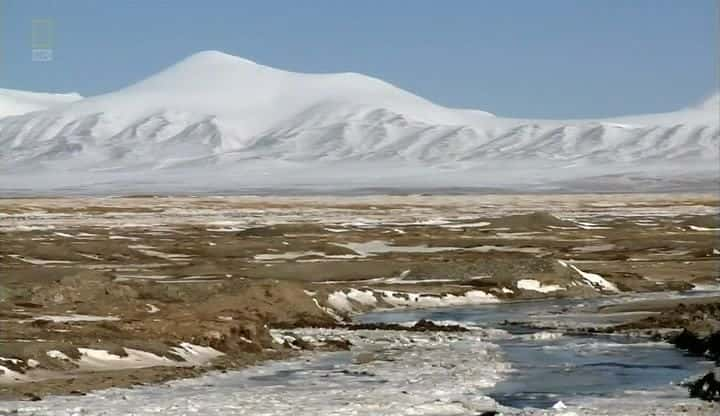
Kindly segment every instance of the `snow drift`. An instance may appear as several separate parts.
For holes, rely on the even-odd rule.
[[[445,108],[377,79],[355,73],[306,74],[283,71],[219,52],[200,52],[136,84],[108,94],[53,105],[43,111],[0,118],[0,190],[7,192],[41,192],[55,190],[86,192],[175,192],[220,191],[241,192],[252,188],[348,190],[366,187],[419,188],[491,187],[531,190],[616,187],[687,187],[716,181],[720,130],[717,94],[700,105],[669,113],[596,120],[531,120],[502,118],[483,111]]]

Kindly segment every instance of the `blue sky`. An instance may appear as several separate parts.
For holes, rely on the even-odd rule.
[[[0,0],[0,87],[55,92],[77,91],[86,96],[111,91],[139,80],[195,52],[208,49],[219,50],[283,69],[310,72],[353,71],[373,75],[443,105],[483,109],[505,116],[556,118],[602,116],[673,110],[697,102],[718,87],[718,3],[714,0],[466,0],[435,1],[431,0],[292,0],[246,1],[114,0]],[[53,62],[31,61],[31,20],[51,18],[54,25]]]

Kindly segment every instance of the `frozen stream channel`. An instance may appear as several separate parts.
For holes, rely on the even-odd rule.
[[[533,330],[525,326],[500,327],[504,320],[563,321],[567,326],[622,318],[618,316],[591,317],[580,313],[557,315],[560,311],[576,310],[588,301],[546,301],[486,305],[472,308],[373,313],[359,318],[364,321],[407,322],[422,318],[463,323],[474,330],[463,333],[417,333],[401,331],[294,330],[307,338],[345,337],[355,345],[350,352],[309,354],[297,359],[271,363],[243,370],[133,389],[111,389],[80,397],[54,397],[38,402],[0,402],[0,414],[27,415],[289,415],[477,415],[493,410],[512,415],[626,415],[717,414],[718,409],[686,397],[686,390],[675,383],[706,370],[711,365],[686,356],[665,344],[612,336],[564,336],[558,332]],[[553,407],[560,400],[566,405]]]
[[[508,336],[492,341],[501,348],[504,360],[510,363],[512,370],[504,375],[503,380],[485,392],[500,404],[516,408],[550,408],[559,401],[569,406],[580,406],[594,402],[631,401],[633,395],[639,395],[642,402],[648,400],[663,401],[667,404],[686,401],[686,390],[672,386],[687,378],[711,369],[713,364],[684,354],[667,343],[651,341],[647,339],[613,335],[575,336],[564,335],[559,331],[543,331],[524,325],[502,326],[503,321],[518,322],[526,321],[541,326],[548,323],[565,327],[584,327],[623,322],[634,314],[590,314],[577,311],[604,304],[631,300],[629,299],[565,300],[495,304],[480,307],[380,313],[363,316],[363,321],[408,322],[424,319],[459,322],[467,326],[505,328]],[[667,293],[636,296],[640,299],[667,297]],[[685,296],[698,296],[708,294],[698,292]]]

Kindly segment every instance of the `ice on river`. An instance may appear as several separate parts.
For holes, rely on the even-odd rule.
[[[473,415],[496,409],[505,415],[548,416],[595,415],[711,415],[718,410],[696,400],[686,399],[685,389],[669,385],[652,391],[619,392],[607,397],[557,397],[565,404],[543,409],[518,409],[502,406],[490,397],[495,389],[520,369],[514,368],[502,346],[515,337],[522,342],[547,342],[562,343],[564,338],[536,340],[495,328],[484,329],[471,325],[472,331],[456,333],[322,329],[308,329],[288,331],[273,331],[275,339],[288,340],[295,336],[317,344],[329,339],[344,338],[353,344],[351,351],[331,353],[308,353],[292,360],[273,362],[237,371],[210,374],[203,377],[132,389],[113,389],[97,392],[81,397],[53,397],[37,402],[0,402],[0,415],[88,416],[153,415],[178,416],[182,415],[225,416],[238,415],[271,416],[292,414],[296,416],[339,415],[371,416],[384,415]]]
[[[176,381],[164,385],[102,391],[82,397],[54,397],[38,402],[1,403],[0,409],[16,410],[18,415],[68,416],[77,414],[88,415],[204,415],[313,415],[466,415],[496,408],[496,403],[481,392],[495,384],[508,369],[497,346],[491,342],[494,332],[475,331],[463,333],[416,333],[400,331],[352,331],[310,329],[293,332],[307,339],[319,340],[341,336],[351,341],[355,347],[349,352],[316,354],[289,361],[271,363],[239,371],[209,375],[195,379]]]

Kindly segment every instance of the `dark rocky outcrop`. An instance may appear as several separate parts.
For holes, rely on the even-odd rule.
[[[710,372],[697,380],[686,383],[689,391],[690,397],[697,398],[708,401],[720,401],[720,381],[717,380],[714,372]]]
[[[347,328],[354,330],[393,330],[402,331],[425,332],[464,332],[469,331],[469,329],[459,325],[439,325],[429,320],[421,319],[412,326],[406,326],[393,323],[368,323],[348,325]]]
[[[708,349],[706,353],[709,357],[713,359],[718,363],[720,363],[720,331],[718,331],[706,338],[707,345]]]
[[[687,351],[691,354],[701,356],[705,356],[720,363],[720,331],[716,332],[705,337],[702,337],[692,332],[687,329],[683,329],[683,331],[669,340],[674,345],[679,348]]]
[[[685,350],[694,355],[703,355],[708,349],[705,339],[698,336],[692,332],[684,328],[682,332],[670,339],[670,342],[678,348]]]

